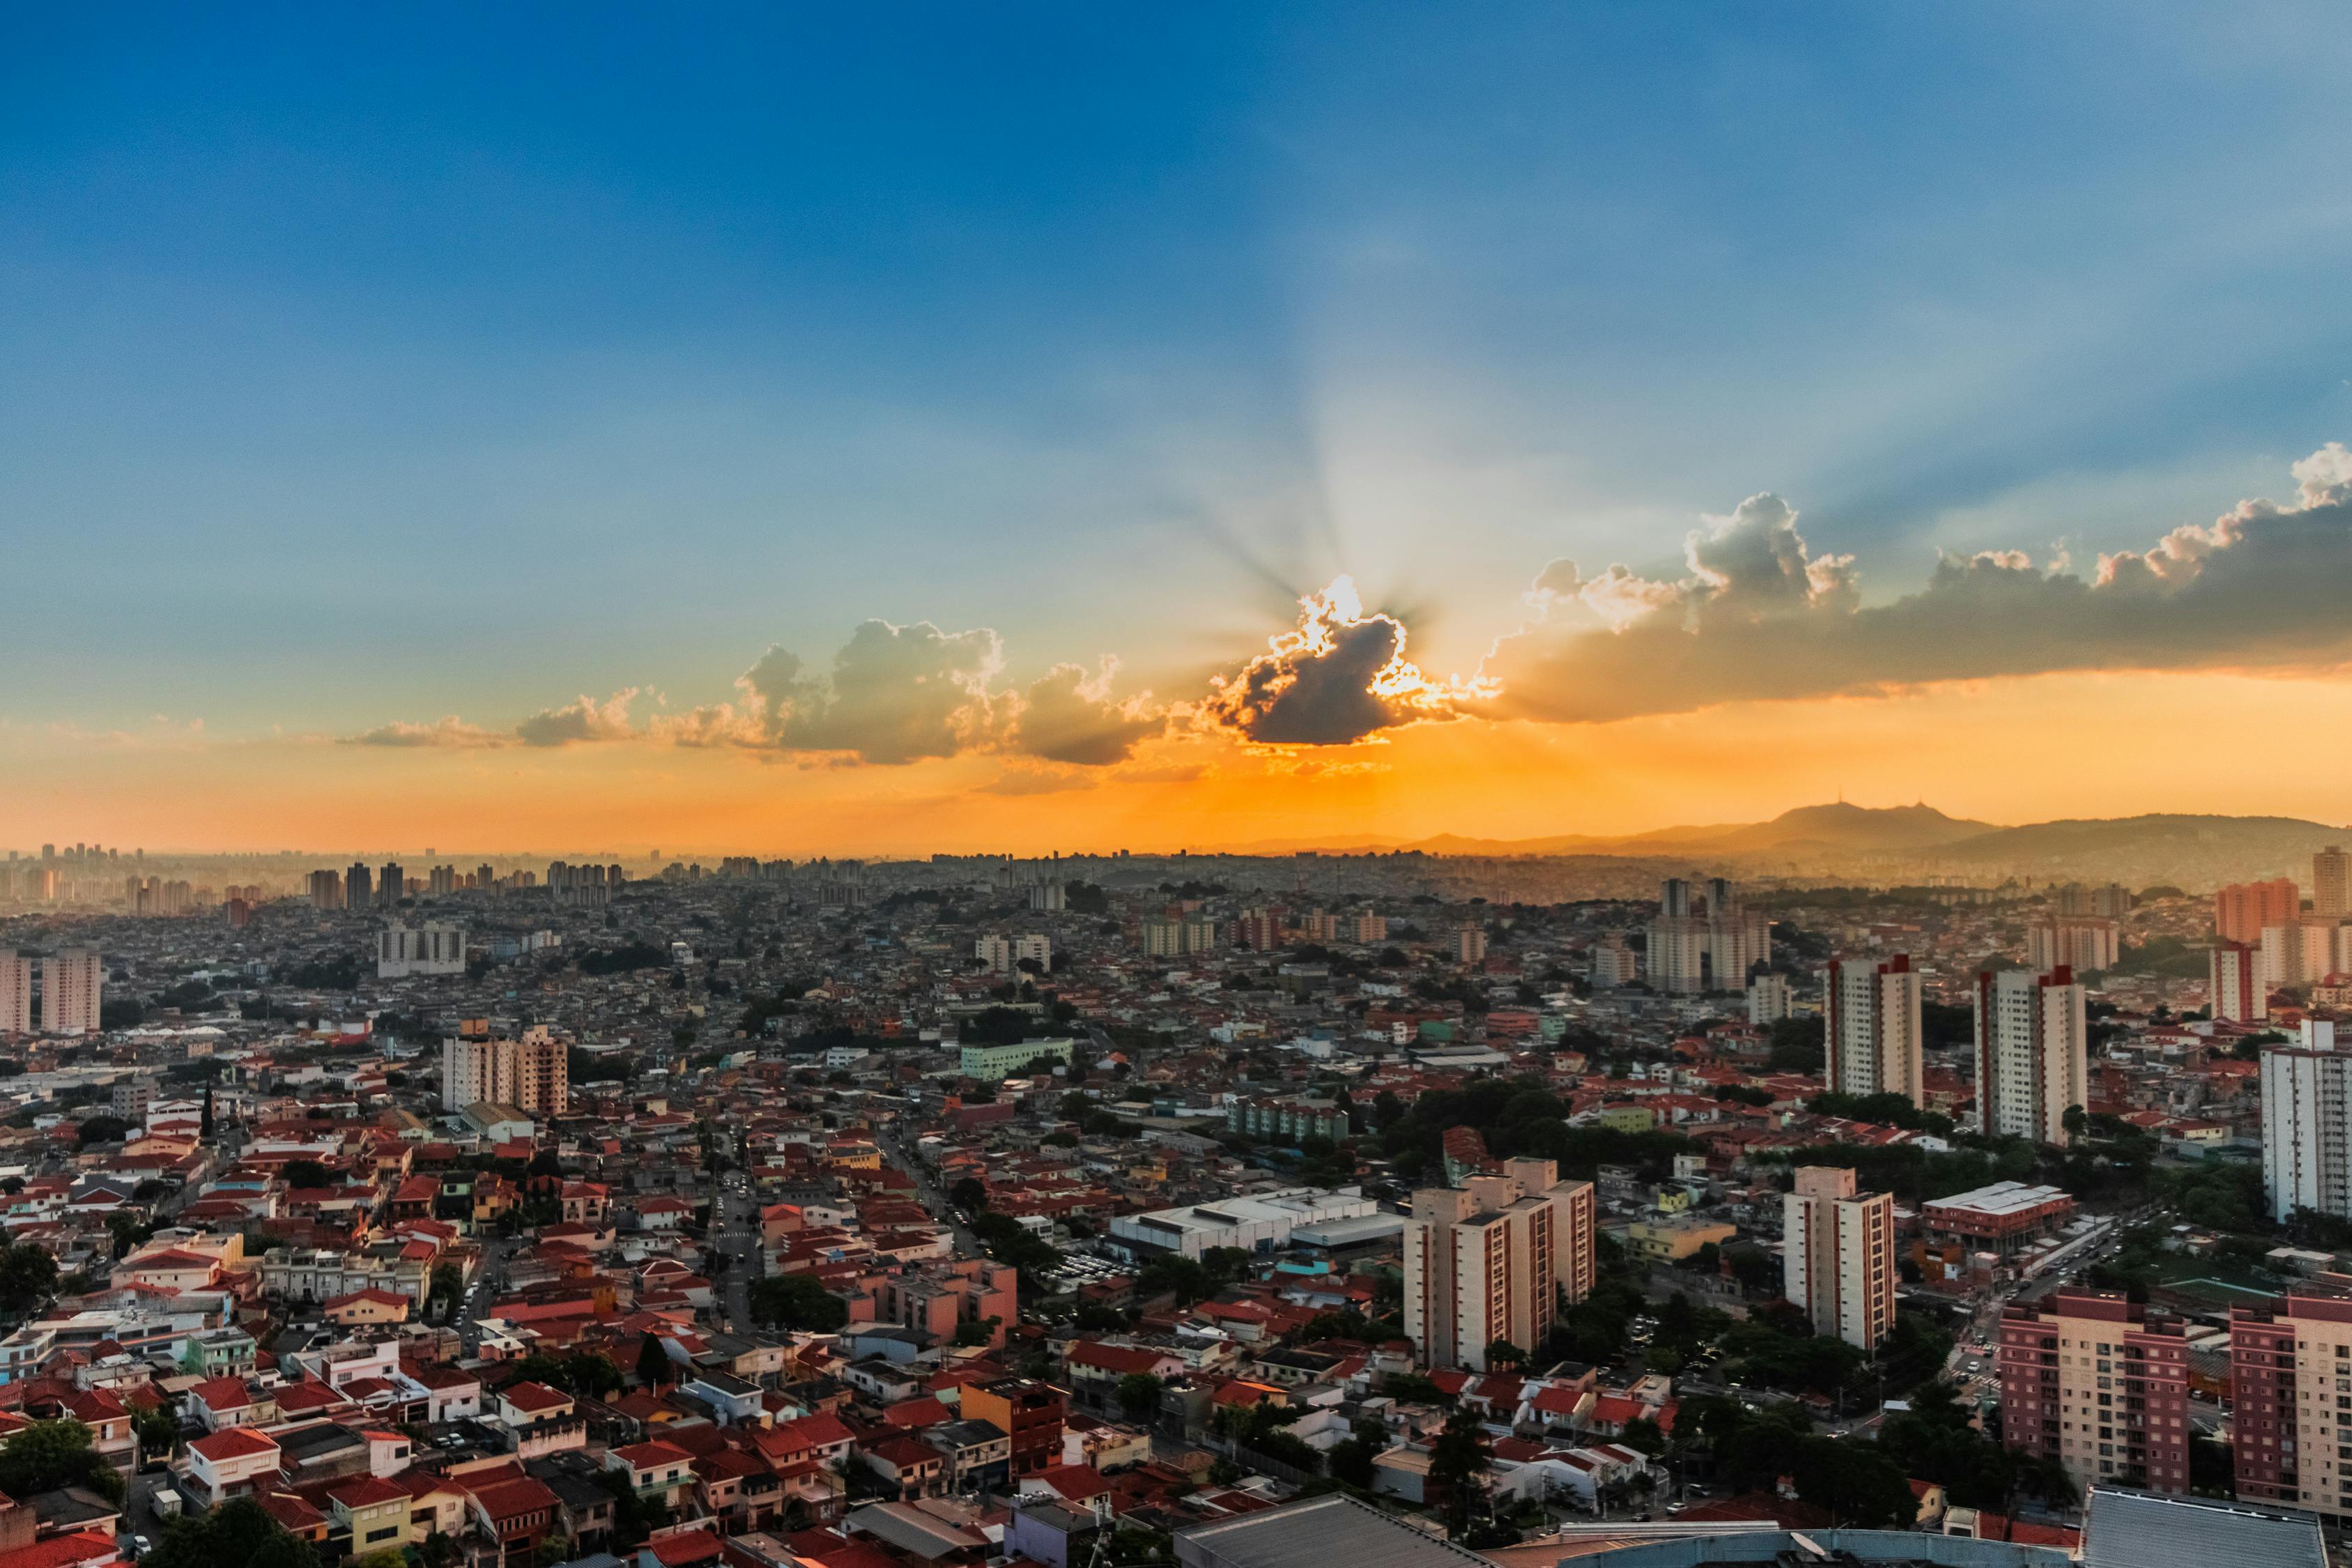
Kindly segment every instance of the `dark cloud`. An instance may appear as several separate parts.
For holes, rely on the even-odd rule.
[[[1456,717],[1464,692],[1431,681],[1404,657],[1407,630],[1394,616],[1363,612],[1351,580],[1341,576],[1324,594],[1303,600],[1299,626],[1271,640],[1271,647],[1230,677],[1220,677],[1198,712],[1204,722],[1262,745],[1344,745],[1400,725]]]

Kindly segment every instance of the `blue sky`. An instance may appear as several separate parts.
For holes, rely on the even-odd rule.
[[[1872,598],[1917,587],[1938,547],[2131,547],[2282,485],[2284,464],[2352,431],[2347,33],[2320,7],[1425,5],[1290,7],[457,8],[20,11],[0,47],[0,532],[14,588],[0,645],[17,671],[0,718],[111,726],[163,712],[222,731],[322,731],[457,711],[489,722],[633,683],[709,702],[772,641],[821,663],[865,616],[1000,630],[1015,677],[1110,651],[1166,693],[1246,654],[1337,570],[1405,615],[1434,668],[1468,669],[1549,559],[1664,568],[1696,520],[1767,489],[1790,499],[1812,547],[1856,554]]]

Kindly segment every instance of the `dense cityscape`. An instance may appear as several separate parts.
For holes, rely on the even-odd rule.
[[[1871,887],[1671,876],[1651,896],[1537,904],[1455,896],[1476,861],[1260,859],[1148,856],[858,862],[369,862],[235,870],[79,844],[12,856],[0,899],[0,1040],[7,1045],[0,1538],[63,1565],[103,1551],[201,1556],[249,1500],[267,1524],[330,1558],[877,1568],[1010,1558],[1062,1568],[1155,1562],[1206,1530],[1246,1557],[1241,1522],[1336,1498],[1354,1505],[1316,1531],[1408,1527],[1507,1565],[1732,1528],[1908,1531],[2062,1553],[2083,1549],[2086,1494],[2233,1501],[2352,1517],[2352,1440],[2329,1436],[2352,1306],[2352,1037],[2347,854],[2212,889],[2069,883]]]

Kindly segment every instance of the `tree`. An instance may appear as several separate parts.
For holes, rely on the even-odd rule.
[[[1466,1409],[1454,1411],[1432,1446],[1427,1475],[1442,1498],[1454,1530],[1458,1533],[1468,1524],[1473,1478],[1490,1468],[1478,1415]]]
[[[171,1457],[178,1440],[178,1423],[169,1407],[159,1405],[136,1412],[133,1423],[142,1459]]]
[[[280,1175],[289,1188],[315,1189],[328,1187],[333,1181],[332,1175],[323,1164],[315,1160],[297,1159],[287,1163],[280,1170]]]
[[[1180,1306],[1188,1306],[1213,1294],[1216,1287],[1202,1263],[1172,1253],[1152,1258],[1137,1273],[1136,1287],[1139,1294],[1147,1298],[1172,1292]]]
[[[0,1449],[0,1492],[19,1499],[62,1487],[81,1486],[98,1491],[111,1500],[120,1501],[124,1491],[121,1475],[94,1448],[91,1430],[79,1421],[69,1419],[37,1421],[14,1434]]]
[[[987,1186],[977,1178],[967,1175],[957,1180],[950,1189],[949,1195],[951,1205],[969,1213],[978,1214],[986,1207],[988,1197]]]
[[[623,1386],[625,1379],[620,1368],[610,1355],[596,1351],[579,1351],[568,1356],[562,1364],[564,1384],[577,1395],[597,1399]]]
[[[289,1533],[250,1498],[239,1498],[199,1516],[184,1516],[166,1526],[153,1552],[142,1561],[143,1568],[319,1568],[319,1558],[310,1545]]]
[[[1522,1365],[1528,1359],[1527,1352],[1519,1347],[1506,1341],[1497,1340],[1489,1342],[1486,1350],[1486,1370],[1493,1371]]]
[[[56,1260],[40,1247],[28,1243],[0,1246],[0,1311],[13,1316],[24,1314],[45,1303],[56,1290],[58,1279]]]
[[[132,1124],[124,1119],[105,1112],[89,1118],[79,1123],[77,1132],[78,1144],[84,1147],[99,1142],[120,1142],[132,1131]]]
[[[1666,1439],[1655,1420],[1645,1416],[1637,1416],[1625,1423],[1618,1439],[1622,1446],[1635,1449],[1651,1458],[1656,1458],[1666,1450]]]
[[[1867,1441],[1811,1436],[1798,1445],[1791,1468],[1800,1499],[1829,1510],[1835,1524],[1855,1528],[1902,1529],[1916,1521],[1917,1506],[1903,1467]]]
[[[674,1364],[659,1337],[649,1331],[642,1335],[635,1370],[639,1381],[648,1388],[667,1384],[675,1381]]]
[[[848,1321],[848,1306],[826,1290],[814,1275],[803,1270],[758,1280],[749,1289],[749,1308],[755,1321],[783,1329],[833,1333]]]
[[[1130,1422],[1147,1424],[1157,1413],[1164,1386],[1161,1379],[1150,1373],[1139,1372],[1126,1374],[1118,1385],[1117,1397],[1121,1409]]]

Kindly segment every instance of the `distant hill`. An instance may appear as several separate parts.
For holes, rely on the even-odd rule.
[[[1357,838],[1251,846],[1244,853],[1339,852],[1405,849],[1457,858],[1565,857],[1651,860],[1738,872],[1743,861],[1762,861],[1778,873],[1802,868],[1815,875],[1901,875],[1907,860],[1920,873],[2117,881],[2137,888],[2165,881],[2199,889],[2245,878],[2285,874],[2307,881],[2311,854],[2332,844],[2352,845],[2352,830],[2289,817],[2163,814],[2111,819],[2073,819],[2010,826],[1953,817],[1926,804],[1874,809],[1843,802],[1794,808],[1767,822],[1675,826],[1629,836],[1561,834],[1513,840],[1445,835],[1411,841]]]

